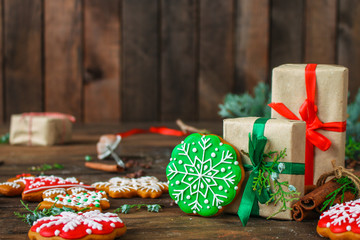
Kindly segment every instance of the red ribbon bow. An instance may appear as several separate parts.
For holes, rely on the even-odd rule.
[[[131,135],[148,133],[152,133],[164,135],[175,136],[187,136],[188,134],[189,133],[184,133],[183,131],[172,129],[162,126],[158,127],[153,127],[153,126],[148,129],[140,129],[136,128],[125,132],[117,133],[115,134],[120,136],[123,138],[131,136]]]
[[[321,150],[324,151],[328,150],[331,145],[331,141],[323,135],[316,131],[317,129],[321,129],[329,131],[340,132],[344,132],[346,129],[346,121],[342,122],[330,122],[324,123],[320,121],[317,115],[318,108],[315,103],[316,85],[316,70],[317,64],[307,64],[305,71],[305,78],[307,98],[301,106],[299,110],[300,115],[302,120],[306,122],[306,139],[305,162],[305,185],[312,185],[314,177],[314,145]],[[293,120],[301,120],[282,103],[271,103],[268,105],[281,115],[286,118]]]

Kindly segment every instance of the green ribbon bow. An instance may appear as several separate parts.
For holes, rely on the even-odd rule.
[[[273,163],[269,162],[263,162],[264,150],[268,139],[264,136],[264,131],[265,125],[269,118],[258,118],[255,122],[253,128],[252,134],[249,132],[249,157],[251,161],[252,165],[245,164],[244,167],[246,171],[251,171],[249,178],[245,187],[244,191],[238,211],[238,215],[241,221],[243,226],[246,226],[250,215],[259,215],[259,210],[258,201],[262,204],[268,202],[271,197],[271,190],[267,188],[262,188],[261,192],[257,189],[253,189],[254,178],[258,176],[261,164],[266,164],[264,165],[269,166]],[[283,162],[285,169],[280,173],[285,174],[304,174],[304,164],[294,163],[289,163]],[[278,172],[278,164],[272,168]]]

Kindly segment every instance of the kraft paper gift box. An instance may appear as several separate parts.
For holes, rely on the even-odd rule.
[[[267,139],[267,141],[264,153],[268,153],[270,151],[283,151],[286,147],[286,154],[285,158],[279,160],[279,162],[294,163],[301,165],[304,170],[305,152],[305,129],[306,125],[304,121],[299,121],[280,119],[270,119],[265,123],[264,135]],[[243,118],[225,119],[223,127],[224,135],[224,139],[238,149],[241,155],[243,165],[251,165],[252,163],[246,153],[249,153],[249,133],[252,133],[255,121],[260,118],[254,117]],[[279,181],[281,182],[286,181],[295,187],[297,192],[304,193],[304,180],[303,169],[301,174],[285,174],[279,173]],[[240,193],[236,198],[225,210],[225,212],[237,214],[249,177],[251,171],[246,171],[245,179]],[[272,202],[267,205],[258,203],[259,209],[259,216],[268,217],[275,213],[281,208],[282,204],[280,201],[275,207]],[[279,219],[292,219],[291,213],[290,209],[277,214],[272,218]],[[294,201],[290,201],[285,205],[290,208]],[[268,162],[272,162],[270,158],[265,158],[264,161]]]
[[[58,113],[25,113],[21,114],[16,114],[11,116],[10,131],[10,144],[17,145],[40,146],[48,146],[65,143],[71,141],[72,127],[72,123],[75,122],[75,118],[69,115]]]
[[[337,166],[344,166],[345,158],[346,127],[347,109],[348,81],[348,69],[342,66],[335,65],[297,64],[285,64],[273,69],[272,82],[272,111],[271,116],[274,118],[296,118],[289,116],[284,116],[284,109],[279,108],[279,103],[285,105],[298,119],[307,120],[307,127],[315,126],[314,130],[307,129],[307,133],[306,154],[305,185],[310,185],[315,184],[320,175],[333,169],[331,161],[335,160]],[[321,122],[314,124],[313,120],[317,118],[311,117],[309,111],[316,115]],[[316,142],[321,145],[315,146],[309,141],[313,136]],[[311,163],[311,157],[306,155],[308,154],[313,156],[313,166]],[[323,139],[320,134],[327,138],[329,141]],[[307,98],[307,105],[302,105]],[[313,101],[313,108],[312,109],[310,101]],[[322,128],[321,123],[326,123]],[[323,150],[319,150],[319,146],[323,148]],[[316,125],[321,127],[317,129]],[[313,135],[309,137],[309,133]],[[302,117],[299,112],[302,112]]]

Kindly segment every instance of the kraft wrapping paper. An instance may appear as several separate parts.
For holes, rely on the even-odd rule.
[[[305,122],[301,121],[278,119],[269,119],[265,126],[264,136],[266,136],[268,140],[265,150],[265,153],[272,151],[280,151],[286,148],[287,156],[279,161],[284,162],[305,163],[305,130],[306,126]],[[246,118],[224,119],[224,139],[236,147],[240,151],[248,152],[248,147],[249,135],[247,134],[252,133],[253,125],[257,117],[250,117]],[[304,175],[297,175],[279,174],[279,181],[288,181],[291,185],[295,186],[298,192],[303,193],[304,191]],[[244,189],[250,172],[246,172],[245,179],[240,193],[236,198],[225,210],[225,212],[237,214]],[[259,203],[259,215],[263,217],[267,217],[278,211],[281,203],[275,206],[272,202],[268,205]],[[276,219],[292,220],[291,211],[286,211],[280,213],[272,218]],[[241,154],[243,164],[251,164],[250,159],[242,153]],[[287,206],[290,208],[293,202],[288,202]],[[272,161],[269,159],[265,159],[265,161]]]
[[[315,103],[318,108],[317,114],[321,122],[339,122],[346,121],[347,115],[348,74],[348,69],[342,66],[334,65],[323,65],[319,64],[316,69],[316,90]],[[285,64],[273,69],[272,84],[272,102],[279,102],[283,103],[296,115],[300,118],[299,109],[306,98],[305,75],[305,70],[306,64]],[[314,154],[314,184],[323,172],[331,171],[333,169],[331,161],[335,160],[337,166],[344,166],[345,160],[345,154],[346,132],[336,132],[321,130],[317,130],[332,142],[331,147],[325,152],[315,147]],[[272,109],[271,118],[285,118]]]
[[[11,116],[10,133],[10,144],[15,145],[42,146],[48,146],[65,143],[71,141],[72,127],[72,123],[69,119],[63,118],[59,118],[47,116],[25,116],[21,114],[17,114]]]

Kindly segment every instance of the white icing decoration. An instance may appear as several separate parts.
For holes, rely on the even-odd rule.
[[[205,204],[208,204],[209,202],[208,198],[207,200],[206,198],[204,201]]]
[[[237,190],[238,190],[238,186],[235,186],[234,189]]]
[[[114,228],[116,225],[113,223],[111,223],[110,226]]]
[[[219,149],[217,148],[215,148],[215,151],[219,151]]]
[[[221,146],[224,144],[222,142],[218,144]]]
[[[1,183],[0,184],[1,185],[5,185],[9,186],[13,188],[20,188],[21,186],[22,185],[15,183],[17,182],[3,182]]]
[[[61,233],[60,232],[59,230],[55,230],[54,233],[55,236],[57,236]]]
[[[194,148],[191,150],[195,153],[198,151],[196,150],[198,149]]]
[[[222,209],[222,206],[218,206],[218,209]]]
[[[217,155],[213,152],[212,154],[211,152],[211,157],[215,158],[216,156]]]
[[[180,183],[180,181],[176,181],[176,184],[179,185]]]
[[[236,162],[235,160],[234,165],[238,165],[239,164],[237,160]]]
[[[90,229],[86,229],[86,233],[90,235],[91,233],[92,235],[92,230]]]
[[[192,197],[189,195],[187,195],[186,198],[189,199]]]
[[[218,190],[219,188],[219,190],[223,190],[223,186],[219,186]]]
[[[179,160],[179,164],[182,164],[184,162],[181,160]]]
[[[231,167],[229,165],[228,169],[231,170]]]
[[[92,188],[92,186],[83,185],[83,183],[78,181],[77,179],[73,177],[65,178],[65,179],[51,175],[51,176],[28,177],[24,177],[20,179],[24,182],[27,186],[23,192],[23,194],[26,194],[32,192],[36,192],[42,190],[46,190],[52,188],[60,187],[62,188],[77,187]]]
[[[158,192],[162,191],[168,187],[168,182],[160,182],[156,177],[148,176],[144,176],[146,177],[135,178],[131,178],[115,177],[110,179],[109,182],[105,182],[106,185],[103,186],[109,186],[109,191],[116,192],[122,192],[142,190],[147,191]],[[93,185],[95,186],[100,183],[94,183]]]
[[[221,172],[225,172],[227,170],[225,168],[221,168]]]
[[[346,228],[347,231],[351,231],[351,226],[349,224]]]

